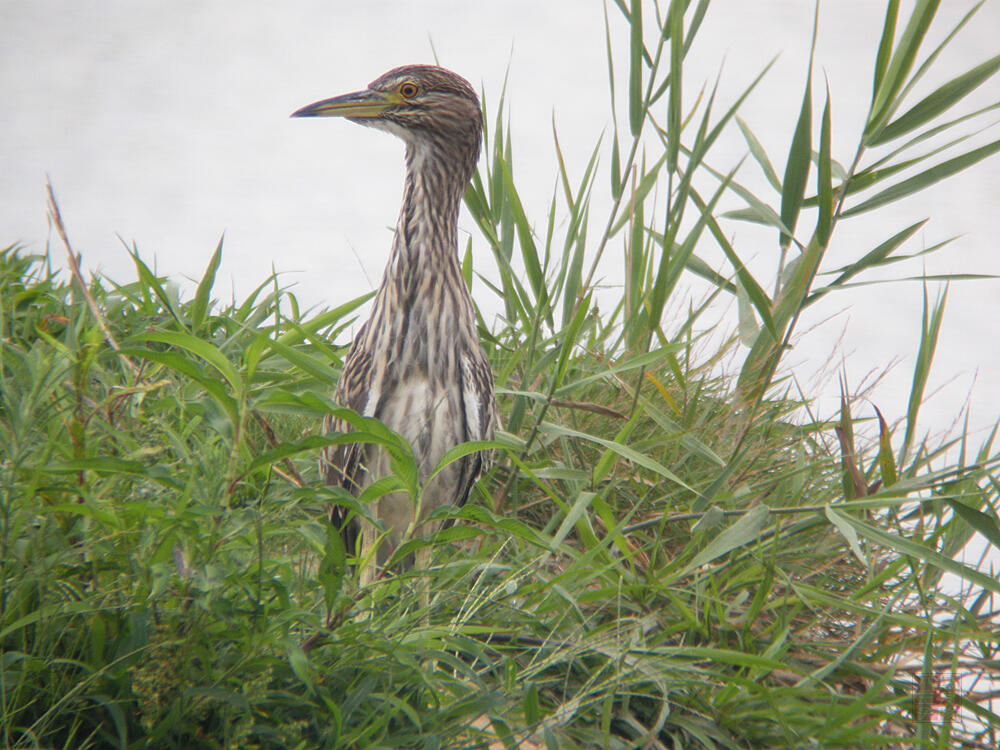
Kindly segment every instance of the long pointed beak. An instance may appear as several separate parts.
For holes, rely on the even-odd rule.
[[[378,116],[393,103],[389,96],[381,92],[369,90],[363,90],[315,102],[299,109],[292,113],[291,117],[331,117],[370,118]]]

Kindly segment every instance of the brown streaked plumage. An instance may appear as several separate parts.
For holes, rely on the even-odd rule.
[[[487,458],[478,452],[454,462],[428,482],[429,473],[449,449],[468,440],[491,440],[498,423],[492,374],[478,339],[473,303],[461,273],[457,252],[457,219],[461,200],[478,158],[482,128],[478,97],[464,78],[437,66],[414,65],[391,69],[362,91],[317,102],[295,112],[292,116],[339,116],[393,133],[406,143],[406,173],[403,201],[388,262],[369,317],[353,341],[333,399],[362,415],[376,418],[408,440],[420,470],[422,487],[417,518],[413,498],[398,492],[378,498],[373,514],[386,525],[387,535],[377,554],[380,566],[403,541],[410,524],[424,534],[434,531],[419,525],[429,512],[446,504],[463,505]],[[320,460],[324,480],[357,492],[389,471],[387,456],[371,445],[330,446]],[[346,516],[345,508],[333,505],[330,519],[339,526],[349,553],[355,551],[359,533],[362,538],[362,557],[376,540],[377,530]],[[327,417],[323,432],[343,432],[350,428],[338,419]],[[373,579],[370,567],[361,574],[363,584]]]

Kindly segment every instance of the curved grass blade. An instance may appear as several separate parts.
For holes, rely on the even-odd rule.
[[[782,190],[782,186],[771,162],[763,146],[743,119],[737,116],[735,119],[747,144],[751,154],[761,169],[765,177],[774,189],[780,193]]]
[[[986,145],[941,163],[890,187],[842,213],[842,218],[865,212],[916,193],[969,167],[995,154],[1000,152],[1000,139]]]
[[[209,298],[221,260],[221,255],[224,238],[224,234],[219,240],[216,248],[210,260],[207,268],[197,288],[191,310],[191,330],[197,332],[201,330],[205,320],[208,309]]]
[[[874,102],[881,86],[892,55],[892,44],[894,40],[899,7],[899,0],[888,0],[885,19],[876,58],[873,80],[872,101]]]
[[[764,525],[769,518],[770,512],[766,506],[760,505],[751,509],[732,524],[724,529],[691,560],[677,576],[682,578],[706,564],[724,555],[737,548],[755,541]]]
[[[834,202],[832,185],[831,146],[831,122],[829,89],[827,86],[826,101],[822,118],[817,175],[817,191],[819,214],[817,222],[816,234],[820,245],[824,247],[828,245],[832,225]]]
[[[841,513],[841,518],[855,529],[858,534],[879,545],[894,550],[900,554],[914,557],[994,593],[1000,593],[1000,580],[994,577],[942,555],[926,544],[904,536],[890,533],[857,519],[846,513]]]
[[[880,78],[877,91],[874,96],[864,134],[866,139],[872,137],[884,124],[898,107],[899,103],[898,95],[902,91],[919,49],[939,5],[940,0],[917,0],[917,4],[895,50],[892,54],[884,74]],[[879,58],[881,59],[883,51],[880,47]],[[885,32],[882,41],[885,42]]]
[[[790,246],[800,210],[804,199],[811,158],[812,105],[811,88],[812,69],[818,28],[818,3],[817,3],[807,76],[807,81],[798,119],[789,150],[782,186],[780,215],[782,223],[787,228],[788,233],[782,232],[779,236],[779,244],[784,251]]]
[[[204,340],[187,333],[166,331],[154,331],[134,336],[133,341],[155,342],[165,344],[188,352],[202,359],[218,371],[227,381],[234,391],[239,392],[244,384],[242,378],[230,360],[216,347]]]
[[[838,277],[826,286],[813,292],[807,299],[808,304],[829,292],[844,286],[847,281],[871,267],[882,265],[891,253],[911,237],[926,223],[928,219],[923,219],[902,230],[880,244],[857,261],[844,268]]]
[[[946,83],[923,99],[894,121],[890,122],[869,140],[870,145],[875,146],[883,144],[910,133],[949,109],[985,82],[1000,70],[1000,54]]]
[[[539,432],[585,440],[596,443],[612,451],[622,457],[696,494],[698,492],[690,487],[675,474],[655,460],[623,444],[547,422],[539,424]]]

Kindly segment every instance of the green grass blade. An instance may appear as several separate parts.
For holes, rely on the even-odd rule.
[[[900,154],[923,142],[933,138],[964,123],[1000,108],[1000,101],[970,112],[935,126],[925,129],[872,163],[861,172],[855,175],[855,179],[860,175],[870,171],[876,171],[881,169],[883,165],[888,164]],[[986,130],[992,126],[988,125],[973,131],[962,135],[949,142],[944,148],[956,145]],[[937,153],[943,148],[935,148],[930,154]],[[918,159],[902,163],[917,163]]]
[[[202,329],[208,309],[209,297],[212,290],[221,259],[224,236],[219,239],[216,249],[210,259],[207,269],[198,285],[192,305],[191,318],[191,328],[195,333]]]
[[[924,219],[913,224],[897,233],[868,252],[857,261],[844,268],[834,280],[824,287],[813,292],[806,301],[810,303],[827,293],[843,287],[852,278],[868,269],[882,265],[891,254],[925,225],[928,220]]]
[[[629,205],[641,205],[662,175],[661,171],[667,159],[667,154],[663,154],[649,170],[643,170],[642,176],[633,194],[629,196]],[[629,213],[624,213],[614,225],[610,231],[608,236],[615,236],[630,220]]]
[[[952,42],[959,32],[973,17],[986,0],[980,0],[977,4],[971,7],[959,21],[924,60],[909,79],[897,98],[901,104],[919,82],[933,67],[936,61],[945,50]]]
[[[674,483],[697,495],[697,491],[691,488],[676,475],[656,460],[640,453],[627,445],[551,423],[542,423],[539,427],[539,431],[544,433],[574,438],[598,444],[612,451],[622,457],[652,472],[657,475]]]
[[[818,216],[816,233],[819,244],[824,247],[828,245],[832,225],[834,202],[832,185],[831,128],[830,99],[828,87],[822,119],[818,161],[817,178]]]
[[[843,212],[840,216],[847,217],[869,211],[921,191],[938,182],[952,176],[993,155],[1000,152],[1000,139],[941,163],[890,187]]]
[[[1000,549],[1000,525],[995,517],[967,505],[959,500],[949,500],[945,500],[953,511],[972,528],[979,533],[995,548]]]
[[[218,348],[204,340],[183,332],[154,331],[141,334],[134,337],[133,341],[155,342],[162,343],[188,352],[202,359],[218,371],[226,380],[234,391],[241,392],[243,385],[243,380],[232,363]]]
[[[994,593],[1000,593],[1000,580],[938,553],[930,546],[907,536],[890,533],[853,517],[846,513],[840,513],[841,518],[855,529],[859,535],[881,546],[891,549],[900,554],[916,558]]]
[[[827,506],[824,510],[826,517],[838,530],[848,544],[850,550],[863,566],[868,567],[869,563],[867,557],[862,549],[853,526],[849,524],[843,514],[838,511],[832,506]]]
[[[912,454],[919,410],[924,401],[924,393],[935,351],[947,297],[947,288],[941,295],[931,310],[925,284],[920,344],[915,364],[906,417],[906,428],[898,462],[900,466],[905,465],[908,457]]]
[[[236,400],[226,389],[222,381],[208,375],[189,358],[173,351],[158,351],[150,349],[133,348],[123,347],[122,352],[128,355],[156,362],[186,376],[199,385],[210,395],[215,402],[224,409],[234,425],[239,419],[239,408]]]
[[[738,164],[720,184],[680,246],[670,253],[664,248],[649,302],[651,323],[655,326],[659,325],[659,321],[667,300],[673,291],[695,248],[718,202],[726,192],[733,176],[738,169]]]
[[[292,346],[316,333],[336,324],[352,313],[362,305],[374,297],[376,292],[372,291],[355,298],[332,309],[320,313],[306,323],[302,324],[297,323],[277,337],[278,341],[287,346]]]
[[[737,386],[745,399],[752,401],[760,398],[770,384],[783,351],[783,341],[790,333],[790,328],[800,312],[807,297],[825,250],[818,242],[814,235],[794,264],[788,267],[791,271],[788,280],[783,284],[780,296],[776,297],[776,305],[773,316],[775,329],[781,333],[781,339],[773,338],[770,329],[764,328],[761,332],[742,365],[737,382]]]
[[[871,146],[877,146],[899,138],[915,130],[951,108],[994,75],[1000,70],[1000,54],[946,83],[927,96],[898,118],[890,122],[869,140]]]
[[[541,315],[549,320],[552,326],[552,312],[547,288],[533,236],[519,196],[514,185],[511,170],[504,159],[501,163],[506,194],[513,217],[529,283],[535,296],[533,308],[539,310]]]
[[[874,406],[879,424],[879,448],[877,459],[882,479],[882,487],[892,487],[897,481],[897,470],[892,450],[890,430],[880,410]]]
[[[316,379],[321,383],[330,384],[332,376],[335,371],[331,369],[329,359],[315,357],[311,354],[283,343],[280,339],[266,341],[266,348],[276,353],[301,370]]]
[[[736,121],[754,159],[760,167],[765,177],[774,189],[780,193],[782,190],[782,186],[771,162],[763,146],[747,124],[741,117],[735,117]]]
[[[805,195],[805,189],[811,161],[812,101],[811,91],[812,63],[816,39],[815,25],[814,30],[806,84],[798,119],[789,149],[782,186],[780,216],[783,225],[787,228],[788,233],[780,233],[780,247],[787,249],[792,241],[798,217]]]
[[[668,20],[670,31],[670,54],[671,63],[669,75],[670,89],[670,96],[667,114],[667,162],[669,170],[674,171],[677,167],[683,116],[682,81],[685,46],[683,22],[684,14],[687,3],[682,0],[672,0],[668,12]]]
[[[898,44],[893,52],[884,74],[880,79],[878,88],[873,100],[865,130],[866,138],[873,136],[891,116],[899,106],[898,94],[902,91],[921,45],[925,37],[941,0],[918,0]],[[881,60],[882,48],[878,53]]]
[[[872,102],[876,98],[879,91],[891,58],[899,7],[899,0],[891,0],[887,3],[885,19],[875,62],[873,79]]]
[[[763,527],[770,515],[769,509],[762,505],[753,508],[736,520],[732,525],[725,528],[700,551],[693,558],[677,576],[683,578],[704,565],[723,556],[736,549],[756,541]]]
[[[720,248],[726,256],[737,275],[743,289],[747,294],[757,314],[765,326],[776,339],[778,335],[772,316],[772,302],[736,252],[720,225],[708,209],[707,205],[696,191],[692,191],[692,198],[702,215],[706,216],[709,229]],[[735,292],[735,286],[731,290]]]
[[[133,247],[129,251],[137,270],[142,291],[144,298],[149,300],[149,290],[179,326],[186,327],[183,314],[178,308],[174,298],[166,289],[160,280],[139,256],[137,248]]]
[[[555,120],[555,115],[553,111],[552,120],[552,129],[553,141],[555,148],[559,173],[560,183],[562,187],[567,206],[572,209],[574,204],[572,191],[570,185],[564,157],[562,151],[559,141]]]
[[[633,0],[629,16],[630,33],[629,104],[629,120],[632,137],[638,137],[645,119],[645,105],[643,97],[643,54],[644,48],[642,14],[642,0]]]

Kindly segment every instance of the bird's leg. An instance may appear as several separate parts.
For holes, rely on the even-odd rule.
[[[432,550],[432,546],[426,546],[419,549],[415,555],[415,570],[419,571],[418,585],[419,589],[419,605],[423,613],[425,624],[428,624],[429,618],[429,609],[430,589],[428,577],[428,571],[431,560]]]
[[[375,547],[378,541],[378,529],[370,523],[365,522],[362,527],[360,554],[361,563],[360,580],[360,587],[365,588],[375,581],[377,576],[378,566],[378,555]]]
[[[432,546],[422,546],[413,555],[413,570],[417,576],[418,600],[426,625],[429,618],[429,606],[430,594],[428,577],[426,573],[431,562]],[[401,543],[413,538],[422,537],[427,539],[431,531],[431,524],[423,521],[423,504],[425,487],[421,487],[416,496],[411,499],[411,515],[406,529],[401,538]]]

